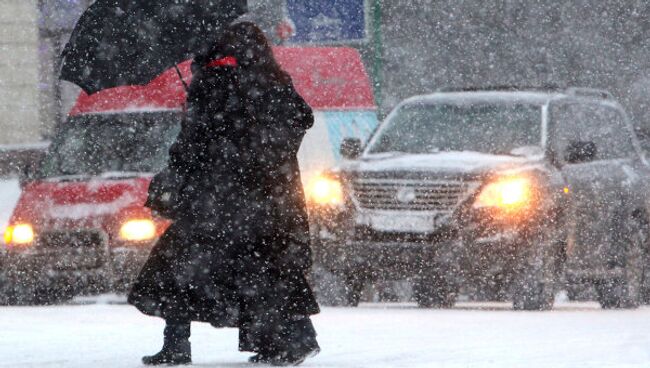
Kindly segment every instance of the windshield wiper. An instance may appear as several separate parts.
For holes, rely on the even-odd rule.
[[[63,175],[47,177],[43,178],[47,181],[60,182],[67,182],[84,181],[88,180],[93,177],[92,176],[87,174],[65,174]]]
[[[132,178],[137,177],[149,175],[151,175],[152,174],[147,172],[125,171],[118,171],[114,172],[105,172],[99,175],[98,176],[103,179],[109,179],[107,180],[115,179],[115,180]]]
[[[370,152],[370,155],[373,156],[387,157],[392,156],[398,156],[407,154],[406,152],[396,151],[383,151],[379,152]]]
[[[522,146],[513,149],[508,152],[500,153],[500,154],[513,156],[518,157],[526,157],[543,155],[544,153],[541,147],[537,146]]]

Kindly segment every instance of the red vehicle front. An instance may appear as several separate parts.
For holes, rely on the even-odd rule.
[[[176,72],[172,70],[164,74],[147,86],[117,88],[89,96],[81,94],[67,121],[58,128],[45,157],[30,180],[26,181],[4,237],[5,243],[0,259],[0,302],[24,304],[56,302],[75,295],[108,291],[125,291],[142,266],[153,244],[169,224],[167,220],[153,216],[144,205],[151,176],[165,166],[170,146],[179,132],[185,92]],[[189,66],[186,62],[181,69],[189,75]]]

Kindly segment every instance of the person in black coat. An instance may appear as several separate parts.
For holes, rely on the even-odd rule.
[[[311,256],[307,214],[297,158],[297,153],[305,133],[313,123],[313,112],[295,90],[289,76],[279,67],[261,30],[253,24],[245,22],[231,25],[222,40],[208,54],[196,57],[193,66],[194,76],[188,95],[188,113],[176,142],[171,148],[168,169],[180,182],[174,214],[174,222],[157,243],[129,295],[129,302],[146,314],[166,319],[165,343],[160,353],[142,359],[147,364],[179,364],[191,362],[189,338],[191,321],[207,321],[218,327],[240,327],[240,350],[258,353],[250,361],[278,365],[297,364],[320,351],[310,316],[320,311],[306,278],[311,264]]]

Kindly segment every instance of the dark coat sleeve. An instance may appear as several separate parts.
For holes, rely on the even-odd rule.
[[[306,132],[313,125],[314,119],[312,110],[292,86],[288,85],[272,89],[268,99],[255,115],[254,129],[249,129],[246,135],[248,150],[244,152],[246,161],[253,171],[263,170],[272,174],[279,174],[287,169],[287,165],[294,161]]]

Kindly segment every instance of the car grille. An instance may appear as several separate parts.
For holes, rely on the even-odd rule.
[[[353,195],[361,208],[373,210],[392,210],[415,211],[444,212],[450,212],[473,191],[478,187],[478,183],[474,182],[450,181],[427,181],[405,180],[365,179],[357,179],[352,182]]]
[[[39,236],[38,241],[40,246],[46,248],[102,248],[105,242],[104,235],[102,232],[90,230],[77,230],[73,231],[52,231],[43,233]]]

